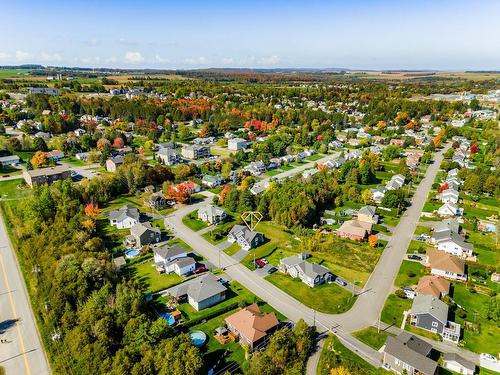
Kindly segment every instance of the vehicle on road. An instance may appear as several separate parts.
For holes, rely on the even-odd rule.
[[[339,285],[343,286],[347,286],[347,282],[344,280],[338,277],[335,279],[335,283],[337,283]]]
[[[275,273],[277,270],[277,268],[276,267],[272,267],[266,272],[269,274]]]
[[[422,257],[417,255],[411,254],[412,255],[408,255],[408,259],[413,260],[422,261]]]
[[[255,261],[260,267],[260,268],[264,267],[267,263],[267,261],[265,261],[262,259],[258,259]]]
[[[488,361],[495,363],[499,362],[498,361],[497,358],[492,355],[488,353],[481,353],[480,355],[480,359]]]

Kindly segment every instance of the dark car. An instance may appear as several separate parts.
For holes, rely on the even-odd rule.
[[[278,270],[277,269],[276,267],[272,267],[268,269],[267,273],[270,274],[274,273]]]
[[[346,281],[342,279],[337,277],[335,280],[336,283],[342,286],[347,286],[347,282]]]
[[[411,254],[412,255],[408,255],[408,259],[413,260],[421,261],[422,259],[423,258],[417,255]]]

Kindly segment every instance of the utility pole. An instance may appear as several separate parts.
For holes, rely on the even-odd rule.
[[[254,251],[253,258],[254,270],[256,270],[256,264],[255,253]]]
[[[221,269],[221,254],[220,254],[222,250],[219,249],[218,254],[218,268]]]
[[[316,327],[316,311],[317,310],[313,309],[313,327]]]

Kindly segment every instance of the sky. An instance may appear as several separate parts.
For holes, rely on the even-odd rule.
[[[331,1],[307,0],[251,1],[227,0],[182,1],[158,0],[89,0],[85,1],[73,0],[16,1],[0,0],[0,65],[13,65],[33,63],[45,65],[90,67],[190,69],[215,67],[252,68],[335,68],[368,69],[500,70],[500,0],[371,0]]]

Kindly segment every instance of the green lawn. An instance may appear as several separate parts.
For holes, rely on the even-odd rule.
[[[306,158],[306,160],[311,161],[316,161],[324,157],[324,155],[322,154],[315,154],[313,155],[312,155]]]
[[[423,226],[417,226],[414,234],[416,235],[427,234],[425,235],[430,235],[431,233],[431,228]]]
[[[181,239],[177,237],[175,237],[167,242],[168,245],[171,246],[175,245],[177,244],[182,246],[186,248],[190,251],[193,251],[193,249],[186,243]]]
[[[311,288],[299,280],[278,272],[266,277],[267,280],[293,297],[307,306],[324,313],[341,313],[349,310],[355,300],[351,293],[335,284],[324,284]]]
[[[8,166],[2,167],[0,165],[0,176],[9,176],[20,175],[22,174],[22,170],[12,166]]]
[[[106,249],[116,256],[122,255],[124,248],[123,242],[126,236],[130,234],[130,229],[118,229],[114,226],[109,225],[109,218],[101,218],[96,221],[96,230],[98,234],[99,232],[99,237],[103,239]]]
[[[369,327],[362,330],[353,333],[353,336],[374,349],[378,350],[384,345],[386,340],[388,336],[394,336],[387,332],[382,330],[378,332],[377,328]]]
[[[25,184],[23,179],[14,179],[12,180],[0,181],[0,199],[14,199],[21,198],[29,194],[32,190]]]
[[[407,250],[407,253],[418,253],[422,254],[426,252],[425,251],[429,246],[423,241],[411,240]]]
[[[329,375],[333,368],[341,366],[346,367],[352,375],[370,375],[387,374],[384,370],[376,368],[367,362],[356,354],[345,347],[335,336],[331,335],[325,341],[321,352],[317,370],[317,375]]]
[[[374,232],[381,233],[389,235],[392,233],[384,226],[379,224],[374,224],[372,227],[372,229]]]
[[[467,242],[474,244],[474,251],[478,256],[478,262],[485,265],[498,267],[499,263],[498,251],[496,251],[495,233],[484,233],[476,231],[468,230],[469,236],[468,234]]]
[[[403,312],[410,309],[412,304],[412,299],[403,299],[398,297],[394,294],[390,294],[387,299],[381,314],[381,320],[386,323],[390,324],[394,324],[398,327],[400,327],[402,322],[403,316]]]
[[[209,226],[208,225],[207,223],[199,219],[198,218],[198,210],[195,210],[183,217],[182,220],[183,224],[190,228],[190,229],[194,231],[198,231]]]
[[[395,280],[394,285],[400,287],[407,286],[416,285],[421,277],[425,275],[426,268],[420,263],[406,260],[403,261],[398,274]]]
[[[137,264],[130,266],[128,266],[128,270],[125,272],[130,272],[133,277],[143,283],[146,288],[151,292],[157,292],[175,285],[181,283],[184,279],[180,276],[174,273],[168,274],[160,274],[153,266],[153,260],[141,264]]]
[[[273,169],[275,170],[271,170],[267,172],[266,171],[266,175],[271,177],[281,173],[284,171],[280,169]]]
[[[231,256],[235,254],[241,250],[241,247],[235,242],[236,243],[233,243],[227,248],[223,251],[228,255]]]
[[[288,171],[294,169],[294,166],[290,165],[282,165],[280,168],[284,171]]]
[[[74,166],[85,166],[86,164],[85,162],[75,158],[75,157],[71,156],[73,157],[65,157],[62,161]]]

